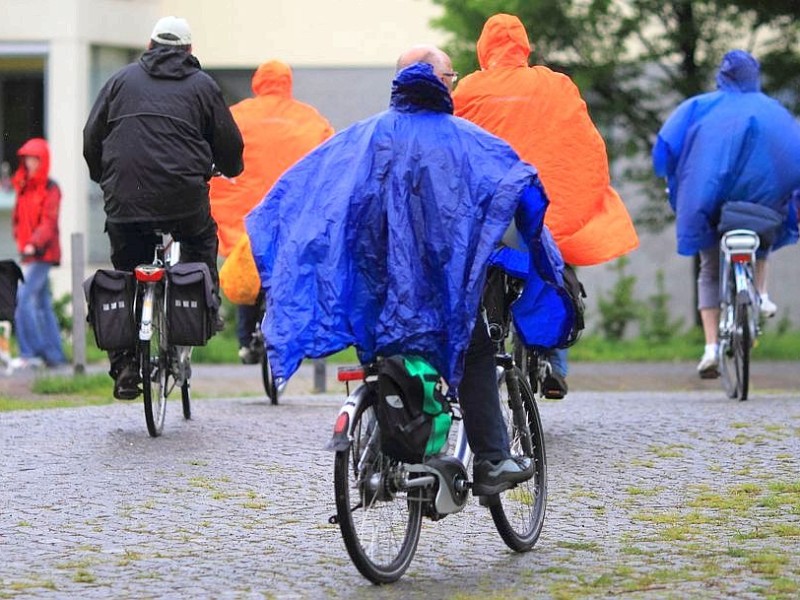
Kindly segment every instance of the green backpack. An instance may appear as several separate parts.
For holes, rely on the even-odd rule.
[[[379,395],[375,408],[381,439],[381,448],[384,454],[403,462],[415,464],[423,462],[426,458],[442,451],[446,444],[452,420],[450,406],[442,392],[440,375],[428,362],[418,356],[396,355],[383,360],[378,377]]]

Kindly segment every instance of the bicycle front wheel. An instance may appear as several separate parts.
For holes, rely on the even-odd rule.
[[[499,534],[508,547],[517,552],[529,551],[536,543],[543,527],[546,504],[547,481],[544,436],[538,409],[531,388],[519,369],[515,367],[519,385],[520,398],[530,433],[532,449],[531,458],[535,468],[533,477],[500,495],[498,501],[490,504],[490,511]],[[500,400],[510,438],[512,455],[525,455],[522,439],[523,433],[515,425],[509,401],[509,392],[505,375],[500,382]]]
[[[381,452],[377,422],[371,405],[363,406],[354,417],[352,440],[348,449],[336,452],[334,477],[337,517],[348,554],[360,573],[373,583],[380,584],[393,582],[399,579],[409,566],[417,547],[421,526],[422,511],[421,490],[407,492],[396,488],[393,482],[399,465]]]
[[[162,434],[165,418],[168,368],[166,352],[164,348],[165,339],[164,334],[163,311],[156,309],[153,313],[153,331],[150,341],[140,340],[139,345],[140,360],[143,389],[145,419],[148,431],[151,437],[157,437]]]

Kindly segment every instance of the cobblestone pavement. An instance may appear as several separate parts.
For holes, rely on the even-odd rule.
[[[517,555],[507,549],[495,531],[488,512],[472,500],[464,512],[424,526],[417,554],[406,576],[393,586],[375,587],[363,580],[348,559],[338,529],[327,521],[333,513],[332,455],[324,450],[342,396],[289,393],[277,407],[253,397],[195,400],[192,421],[182,420],[179,401],[169,403],[164,436],[154,440],[147,436],[140,402],[93,407],[0,413],[0,598],[471,598],[600,597],[621,594],[631,598],[797,597],[800,593],[800,404],[798,389],[756,391],[749,402],[727,400],[717,385],[706,390],[571,392],[565,400],[540,403],[548,456],[549,502],[544,531],[532,553]]]

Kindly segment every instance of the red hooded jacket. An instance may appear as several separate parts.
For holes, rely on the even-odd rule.
[[[31,244],[35,249],[35,256],[23,256],[22,263],[38,261],[60,264],[61,256],[58,222],[61,194],[58,184],[48,178],[50,165],[50,156],[47,142],[41,138],[33,138],[26,142],[17,153],[20,160],[18,168],[13,177],[12,182],[17,194],[12,220],[14,236],[21,256],[26,245]],[[24,156],[33,156],[38,158],[41,163],[33,175],[29,176],[23,160]]]

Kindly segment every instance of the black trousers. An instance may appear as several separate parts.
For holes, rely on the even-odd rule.
[[[214,284],[214,293],[219,297],[219,279],[217,267],[218,241],[217,226],[208,209],[206,209],[186,218],[163,221],[145,221],[133,223],[118,223],[106,222],[106,231],[109,237],[111,248],[111,262],[116,270],[133,271],[137,265],[152,263],[156,244],[161,243],[161,237],[154,232],[158,230],[172,234],[173,239],[181,243],[181,262],[202,262],[207,264]],[[111,365],[110,374],[114,379],[123,366],[135,358],[134,350],[108,352]]]
[[[468,441],[477,458],[494,461],[510,457],[508,432],[502,415],[497,381],[495,355],[496,348],[489,336],[486,323],[480,314],[476,322],[466,354],[464,374],[458,389],[459,402],[463,412],[463,419]]]

